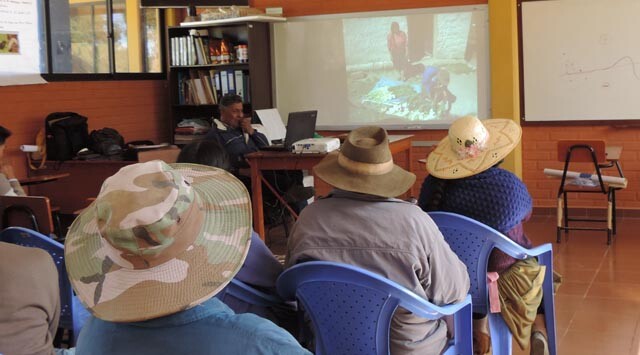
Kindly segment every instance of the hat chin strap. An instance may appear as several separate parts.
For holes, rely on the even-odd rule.
[[[394,166],[392,157],[389,161],[381,163],[368,163],[360,162],[352,160],[345,156],[341,152],[338,155],[338,164],[344,169],[352,173],[362,175],[383,175],[390,172]]]

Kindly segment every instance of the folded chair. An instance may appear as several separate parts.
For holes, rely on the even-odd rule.
[[[11,227],[3,230],[0,234],[0,241],[28,247],[34,247],[43,249],[49,253],[55,262],[59,278],[59,282],[61,309],[59,327],[69,331],[70,347],[75,345],[78,336],[81,328],[89,314],[74,294],[72,287],[68,278],[64,260],[64,246],[56,241],[42,234],[32,230],[20,227]]]
[[[606,161],[605,142],[601,140],[586,140],[582,141],[568,140],[560,140],[557,144],[558,161],[564,161],[564,167],[557,197],[557,243],[561,242],[562,230],[568,235],[569,230],[596,230],[607,231],[607,244],[611,244],[612,236],[616,234],[616,191],[627,186],[607,182],[602,173],[602,169],[616,166],[619,177],[624,178],[621,168],[617,160]],[[576,193],[583,194],[588,193],[605,195],[607,200],[607,206],[606,219],[586,218],[569,218],[568,193]],[[588,163],[589,168],[593,173],[581,174],[571,173],[570,168],[570,163]],[[572,221],[591,222],[606,222],[605,227],[578,227],[568,225]]]
[[[493,355],[512,355],[512,334],[499,313],[490,313],[487,278],[487,267],[491,251],[496,248],[517,259],[524,259],[536,256],[540,265],[546,265],[546,271],[543,283],[543,302],[550,355],[557,355],[556,340],[555,309],[553,291],[553,254],[551,245],[547,243],[532,249],[525,249],[494,229],[467,217],[453,213],[443,212],[429,212],[430,216],[439,228],[450,247],[467,267],[471,282],[470,292],[472,296],[474,313],[487,314],[490,328]]]
[[[61,230],[61,225],[58,212],[53,210],[47,197],[41,196],[0,196],[0,210],[1,220],[0,229],[16,226],[28,228],[49,236],[51,236],[55,239],[63,239],[64,236]],[[53,217],[51,216],[55,216],[55,226]]]
[[[358,355],[389,354],[389,336],[391,320],[396,309],[401,307],[420,317],[434,320],[449,315],[454,316],[455,337],[449,343],[443,354],[472,354],[471,300],[469,295],[462,302],[445,306],[436,306],[402,286],[377,274],[355,266],[334,262],[312,261],[299,264],[285,271],[277,281],[278,292],[286,300],[298,300],[298,306],[307,313],[312,323],[315,336],[315,355],[348,355]]]

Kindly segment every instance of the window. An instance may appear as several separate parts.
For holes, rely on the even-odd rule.
[[[141,9],[138,0],[47,0],[48,33],[47,80],[68,79],[78,78],[82,80],[112,78],[132,79],[139,78],[163,78],[163,49],[161,33],[164,26],[162,15],[159,9]]]

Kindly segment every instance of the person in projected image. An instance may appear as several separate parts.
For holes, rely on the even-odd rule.
[[[433,66],[430,65],[426,67],[422,75],[422,88],[421,95],[425,98],[431,101],[431,110],[438,116],[450,113],[452,105],[456,100],[457,98],[448,88],[450,81],[450,73],[446,68]]]
[[[404,80],[404,71],[409,63],[407,55],[407,34],[401,30],[398,22],[393,21],[387,39],[387,47],[390,54],[394,69],[399,71]]]

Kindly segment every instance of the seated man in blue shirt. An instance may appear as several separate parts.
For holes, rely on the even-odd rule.
[[[204,138],[210,140],[217,140],[225,149],[231,158],[232,171],[243,181],[250,191],[251,183],[246,177],[238,175],[238,169],[249,167],[243,158],[245,154],[256,152],[261,148],[270,145],[265,135],[251,127],[251,117],[244,117],[242,96],[232,94],[223,96],[219,103],[220,113],[220,119],[214,119],[213,127]],[[302,172],[298,170],[274,170],[272,171],[263,171],[263,176],[292,206],[298,213],[306,204],[306,200],[314,195],[313,188],[304,188],[302,184]],[[265,188],[263,198],[266,206],[274,206],[275,198],[271,193],[269,189]],[[268,214],[272,208],[266,208]]]
[[[70,228],[65,244],[65,260],[70,280],[79,299],[93,315],[84,326],[77,343],[76,354],[104,355],[109,354],[308,354],[289,333],[267,320],[252,314],[236,314],[214,296],[223,290],[240,269],[249,250],[251,237],[251,208],[248,193],[239,180],[222,169],[192,164],[167,164],[158,160],[126,166],[105,181],[96,200],[78,216]]]

